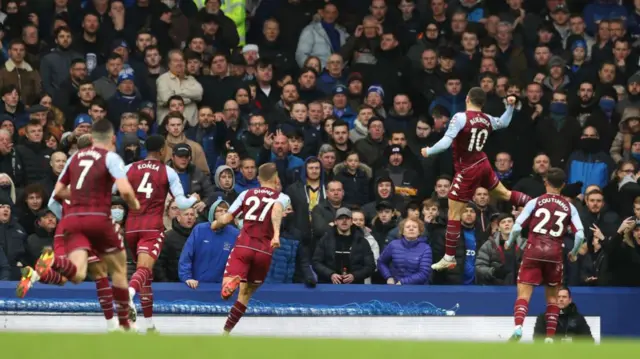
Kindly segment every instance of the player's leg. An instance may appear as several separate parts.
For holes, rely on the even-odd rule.
[[[246,281],[255,251],[247,248],[235,246],[231,251],[225,268],[221,292],[221,298],[224,300],[228,300],[233,294],[241,283],[242,281]]]
[[[449,198],[448,203],[449,207],[448,212],[447,227],[445,237],[445,255],[440,261],[432,265],[433,269],[438,271],[452,269],[456,267],[455,253],[456,255],[457,242],[461,232],[461,216],[467,203]]]
[[[241,318],[245,313],[250,299],[260,286],[260,284],[257,284],[244,282],[240,284],[240,288],[237,300],[232,307],[230,311],[226,322],[224,328],[224,334],[227,335],[233,330],[235,326]]]
[[[522,327],[524,323],[526,317],[528,313],[528,309],[531,296],[533,292],[534,286],[527,284],[521,283],[517,283],[517,298],[514,305],[514,320],[515,328],[510,340],[517,341],[521,339],[522,335]]]
[[[135,273],[133,274],[129,283],[130,306],[133,305],[133,299],[136,294],[140,293],[140,300],[145,320],[145,326],[147,330],[155,330],[155,327],[152,321],[153,307],[153,294],[151,286],[153,275],[152,269],[157,259],[144,252],[139,252],[137,258],[137,268]]]
[[[107,331],[114,331],[119,328],[118,321],[114,316],[113,295],[112,289],[109,281],[107,265],[94,256],[90,256],[89,259],[88,271],[96,286],[97,295],[99,303],[103,312],[104,317],[107,322]]]
[[[545,343],[553,343],[553,339],[555,336],[558,324],[558,320],[560,309],[557,304],[557,295],[558,291],[557,286],[546,285],[545,289],[545,293],[546,301],[547,305],[545,314],[546,326],[546,336]]]
[[[106,263],[112,280],[112,285],[113,297],[115,301],[117,314],[120,327],[126,330],[130,330],[129,315],[129,296],[127,276],[126,265],[126,254],[124,250],[121,249],[101,256],[101,260]]]
[[[490,190],[490,197],[503,201],[507,201],[517,208],[525,206],[527,202],[531,200],[531,197],[524,193],[507,189],[502,183],[498,181],[496,186]]]
[[[54,271],[65,277],[73,282],[77,284],[82,282],[86,278],[87,268],[87,261],[88,257],[87,250],[88,247],[73,249],[66,257],[62,256],[56,258],[53,251],[50,247],[46,247],[43,251],[36,264],[36,271],[41,278],[46,276],[46,272]]]

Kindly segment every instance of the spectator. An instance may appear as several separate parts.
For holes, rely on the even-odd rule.
[[[11,274],[10,268],[9,261],[2,248],[0,248],[0,281],[9,281],[10,279],[10,272]]]
[[[615,213],[608,210],[605,205],[603,193],[599,189],[595,188],[595,189],[587,191],[585,197],[586,211],[582,211],[580,215],[583,225],[587,228],[592,228],[594,224],[599,228],[604,235],[609,237],[613,236],[620,221],[619,216]],[[592,242],[593,238],[593,231],[586,231],[585,238],[587,243]]]
[[[220,165],[216,170],[214,177],[214,183],[215,185],[214,192],[215,190],[214,197],[222,198],[228,203],[233,203],[237,197],[238,197],[239,193],[235,191],[235,174],[232,168],[226,165]]]
[[[42,251],[46,247],[52,247],[53,245],[54,234],[56,229],[57,221],[55,214],[47,209],[42,209],[37,213],[35,230],[26,238],[26,263],[36,263]]]
[[[82,59],[82,55],[72,49],[72,31],[69,27],[63,26],[54,30],[54,36],[56,47],[49,53],[42,57],[40,68],[40,74],[42,78],[42,83],[44,91],[50,94],[54,94],[63,89],[63,83],[70,68],[75,64],[74,60]],[[86,63],[84,70],[86,74]]]
[[[361,229],[353,225],[351,211],[343,207],[335,212],[334,221],[335,225],[324,234],[320,240],[313,255],[313,269],[318,274],[318,283],[349,284],[363,284],[366,278],[370,277],[376,268],[371,248]]]
[[[16,151],[21,158],[23,163],[26,180],[26,184],[36,183],[41,181],[46,177],[51,154],[54,152],[46,146],[43,136],[43,127],[39,121],[35,120],[26,125],[26,137],[24,142],[16,147]]]
[[[570,183],[582,182],[585,189],[591,185],[596,185],[602,188],[606,185],[614,169],[614,163],[607,153],[602,150],[602,143],[596,127],[588,126],[583,129],[581,140],[581,149],[572,153],[567,161],[567,182]]]
[[[52,193],[59,176],[63,169],[67,161],[68,157],[64,152],[60,151],[56,151],[51,154],[51,159],[49,163],[50,169],[48,176],[44,178],[42,183],[46,194],[45,198],[49,198],[51,193]]]
[[[401,239],[392,240],[386,247],[380,256],[378,262],[378,266],[381,276],[385,279],[387,284],[396,285],[422,285],[428,283],[431,273],[431,266],[432,262],[430,246],[420,237],[424,232],[424,226],[423,222],[419,220],[405,219],[399,224]]]
[[[477,254],[475,267],[476,275],[476,283],[483,285],[511,285],[515,284],[520,261],[521,261],[522,251],[521,247],[523,240],[520,238],[517,239],[517,245],[505,250],[503,245],[509,237],[514,221],[514,217],[510,214],[499,214],[497,217],[498,231],[487,241],[481,244]]]
[[[633,219],[628,219],[623,221],[617,232],[611,238],[608,242],[602,243],[609,257],[608,268],[611,274],[611,282],[607,284],[613,286],[640,286],[640,280],[636,274],[640,268],[640,251],[637,249],[640,248],[640,228]],[[602,232],[607,235],[604,229]]]
[[[184,132],[185,124],[185,119],[180,112],[172,112],[168,113],[163,121],[166,132],[166,142],[167,146],[166,150],[165,159],[167,160],[171,158],[173,149],[179,144],[186,144],[189,148],[189,155],[192,164],[202,171],[205,175],[209,175],[210,171],[204,151],[200,144],[190,140],[186,137]]]
[[[566,287],[561,287],[557,292],[557,303],[560,310],[556,333],[556,338],[563,342],[583,341],[594,342],[591,329],[584,316],[580,314],[576,305],[572,300],[571,290]],[[534,341],[540,341],[546,338],[546,320],[544,312],[536,318],[534,330]]]
[[[120,71],[117,81],[117,88],[115,93],[108,101],[108,117],[114,126],[114,128],[118,128],[120,125],[120,119],[124,113],[136,113],[142,102],[142,98],[135,93],[134,77],[131,69]]]
[[[349,132],[349,140],[355,144],[358,140],[366,138],[369,134],[368,129],[368,125],[370,120],[374,115],[374,111],[370,106],[366,105],[362,105],[358,110],[357,116],[353,124],[353,128]]]
[[[109,100],[116,92],[118,86],[117,82],[120,74],[124,68],[124,62],[122,56],[121,56],[113,52],[106,61],[106,74],[94,81],[95,90],[97,95],[106,100]],[[134,76],[130,76],[131,80]]]
[[[0,249],[5,255],[8,260],[10,268],[10,280],[18,280],[20,277],[20,270],[27,262],[25,244],[26,236],[25,232],[16,219],[12,217],[12,211],[13,201],[3,193],[0,196]]]
[[[177,205],[174,198],[168,196],[165,205],[165,211],[163,217],[163,223],[166,231],[171,230],[173,221],[180,213],[179,207]]]
[[[195,226],[182,249],[179,261],[178,273],[180,281],[183,282],[192,289],[197,289],[200,283],[221,283],[226,266],[229,254],[235,243],[236,239],[239,234],[239,230],[234,225],[228,225],[221,229],[216,231],[210,230],[211,222],[226,213],[229,208],[229,204],[221,199],[219,199],[209,208],[208,222],[202,223]]]
[[[513,190],[522,192],[533,198],[535,198],[545,193],[543,178],[550,166],[550,158],[545,154],[540,152],[533,160],[533,172],[529,177],[523,178],[517,182],[513,188]]]
[[[20,201],[18,216],[20,225],[21,225],[27,235],[33,234],[40,211],[46,208],[46,196],[44,188],[40,183],[33,183],[25,187],[24,192]]]
[[[224,140],[226,139],[226,126],[220,117],[216,117],[212,109],[206,106],[202,106],[198,111],[198,125],[191,127],[185,132],[188,139],[197,143],[201,144],[206,157],[207,163],[215,164],[224,144]]]
[[[236,182],[234,187],[235,191],[239,194],[246,190],[261,187],[257,179],[256,163],[255,160],[249,157],[246,157],[241,160],[240,171],[240,175],[236,175]]]
[[[377,264],[380,254],[380,249],[377,242],[371,233],[371,229],[366,226],[365,217],[364,212],[360,209],[353,209],[352,212],[352,221],[354,225],[358,227],[363,231],[366,238],[371,248],[374,257],[374,261],[377,268]],[[365,284],[371,284],[371,278],[365,279]]]
[[[325,189],[325,182],[324,171],[322,171],[320,161],[315,157],[309,157],[305,162],[300,171],[299,179],[289,186],[286,190],[286,194],[290,197],[293,213],[288,217],[292,220],[292,225],[300,230],[302,236],[301,241],[311,253],[315,248],[315,244],[314,237],[319,238],[323,233],[314,234],[315,227],[312,226],[311,220],[314,209],[319,205],[324,203],[327,199],[327,195],[328,189]],[[341,203],[334,196],[334,202],[337,206]],[[318,226],[317,228],[324,230],[325,226]]]
[[[376,205],[376,214],[371,221],[371,233],[377,242],[380,249],[384,250],[387,245],[390,241],[390,234],[398,224],[400,216],[400,212],[396,210],[392,203],[386,200],[381,200]]]
[[[160,255],[154,269],[154,281],[161,282],[180,282],[179,271],[179,261],[181,253],[188,237],[189,237],[196,222],[196,211],[192,208],[181,211],[172,223],[172,229],[166,232],[164,238],[164,244]]]
[[[318,88],[325,96],[332,95],[334,96],[339,93],[343,93],[346,97],[347,74],[344,68],[345,67],[343,59],[341,55],[337,53],[333,53],[328,57],[325,69],[319,76],[317,83]],[[342,91],[338,93],[337,88]]]
[[[24,171],[24,167],[21,158],[14,147],[12,136],[6,129],[0,129],[0,173],[8,175],[13,183],[18,183],[23,185],[26,181]]]
[[[177,95],[181,96],[184,102],[185,106],[183,114],[186,122],[190,126],[194,126],[198,123],[197,108],[196,102],[203,100],[203,87],[197,80],[185,72],[185,62],[183,53],[178,50],[173,50],[168,53],[169,67],[169,71],[159,76],[157,80],[157,91],[158,95],[157,100],[158,107],[157,118],[162,120],[161,124],[165,122],[165,117],[169,111],[169,101],[172,96]]]
[[[20,89],[20,101],[26,104],[34,104],[42,92],[42,81],[39,72],[29,63],[25,61],[26,51],[25,44],[20,40],[13,40],[9,45],[8,53],[10,58],[5,62],[4,66],[0,71],[0,88],[9,85],[13,85]]]
[[[179,144],[174,147],[174,152],[171,159],[166,163],[175,170],[179,177],[185,194],[197,194],[201,200],[194,207],[198,214],[203,213],[206,208],[215,201],[215,191],[207,175],[191,163],[191,148],[186,144]],[[170,211],[175,217],[177,213]]]
[[[343,186],[345,194],[344,199],[344,203],[348,206],[356,205],[361,206],[369,202],[371,198],[370,194],[372,171],[370,167],[360,162],[359,155],[355,152],[350,152],[343,163],[339,164],[334,167],[335,180],[340,181]]]
[[[629,107],[624,109],[621,120],[619,124],[619,131],[616,135],[613,142],[609,153],[611,156],[614,162],[618,163],[623,159],[632,159],[632,141],[637,134],[640,134],[640,109],[636,107]],[[634,151],[639,154],[634,158],[637,162],[640,157],[640,151]]]
[[[337,7],[332,3],[325,3],[322,9],[319,11],[321,20],[307,25],[302,31],[299,38],[295,56],[299,66],[303,67],[306,59],[310,56],[318,57],[321,62],[322,68],[326,68],[329,57],[333,53],[339,51],[346,41],[349,36],[345,30],[336,23],[339,13]]]
[[[0,88],[0,94],[2,97],[2,101],[0,109],[0,113],[11,121],[15,129],[19,129],[25,126],[29,120],[29,116],[25,109],[24,103],[20,102],[20,93],[17,87],[13,85],[8,85]]]

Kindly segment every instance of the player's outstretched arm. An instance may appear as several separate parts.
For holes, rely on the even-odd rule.
[[[54,190],[53,195],[56,199],[63,200],[69,200],[70,198],[70,191],[68,187],[68,186],[61,182],[57,182],[55,187]]]
[[[242,205],[246,196],[247,190],[246,190],[241,193],[231,205],[226,214],[225,214],[218,219],[213,221],[211,225],[211,229],[215,231],[222,228],[233,221],[235,217],[236,217],[241,213],[242,209]]]
[[[525,206],[513,225],[511,233],[509,234],[509,238],[505,244],[505,248],[508,249],[520,236],[522,230],[522,226],[528,219],[532,213],[535,208],[535,199],[531,199]],[[521,244],[524,245],[524,242]]]
[[[571,222],[575,233],[574,238],[574,247],[570,253],[571,257],[576,258],[579,250],[585,238],[583,225],[578,212],[576,208],[570,203],[571,215]]]
[[[498,130],[502,129],[507,128],[512,120],[514,111],[514,106],[512,105],[507,105],[506,108],[505,112],[498,118],[491,116],[489,116],[492,126],[494,130]]]
[[[189,198],[185,197],[183,187],[178,175],[172,167],[166,166],[167,175],[170,187],[171,194],[174,196],[176,204],[180,210],[184,210],[190,208],[197,202],[198,202],[198,198],[192,195]]]
[[[466,117],[465,113],[457,113],[452,118],[445,134],[435,145],[429,148],[422,148],[422,155],[425,157],[443,152],[449,148],[453,142],[453,140],[466,124]]]
[[[273,227],[274,234],[274,238],[279,238],[280,234],[280,229],[282,221],[284,210],[283,204],[277,201],[273,206],[272,209],[271,220]]]

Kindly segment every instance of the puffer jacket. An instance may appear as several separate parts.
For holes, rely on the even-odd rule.
[[[395,240],[388,244],[378,259],[378,269],[382,277],[386,280],[392,278],[403,285],[420,285],[427,284],[431,275],[432,254],[430,246],[426,242],[424,238],[419,238],[415,240],[407,240],[405,237]]]
[[[305,27],[299,37],[297,48],[295,55],[296,61],[300,67],[303,67],[306,59],[310,56],[315,56],[319,58],[321,62],[322,68],[325,68],[328,59],[331,54],[341,49],[332,49],[331,42],[320,21],[312,22],[312,23]],[[340,46],[344,45],[349,35],[342,27],[336,25],[335,28],[338,32],[340,37]]]
[[[296,256],[300,242],[297,240],[280,237],[280,247],[273,252],[271,265],[265,283],[292,283],[296,268]]]
[[[516,239],[517,245],[513,245],[508,250],[504,250],[500,242],[500,233],[496,232],[493,236],[482,245],[476,255],[476,283],[483,285],[503,285],[514,284],[522,257],[522,251],[520,248],[524,241],[522,237]],[[497,268],[504,266],[509,266],[508,261],[505,257],[512,254],[515,258],[513,262],[514,266],[511,268],[505,268],[508,274],[504,279],[497,278],[493,275]]]
[[[172,229],[166,232],[165,235],[164,245],[157,262],[153,269],[154,275],[154,281],[161,282],[178,282],[180,281],[178,272],[180,255],[187,240],[192,231],[192,228],[186,228],[179,224],[176,218],[172,223]]]
[[[362,163],[358,167],[358,168],[354,174],[349,173],[345,163],[340,163],[334,167],[334,179],[342,183],[344,190],[344,197],[343,202],[348,206],[355,205],[362,206],[367,203],[372,199],[370,194],[372,173],[372,169],[368,166]]]
[[[618,125],[619,129],[611,145],[609,153],[614,162],[617,163],[624,159],[630,159],[630,153],[632,142],[632,138],[635,134],[629,126],[629,121],[633,118],[640,118],[640,109],[631,107],[625,109],[622,115],[621,120]]]

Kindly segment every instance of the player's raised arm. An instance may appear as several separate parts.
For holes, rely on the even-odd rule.
[[[134,190],[127,178],[126,175],[124,163],[120,156],[113,152],[107,152],[106,165],[110,174],[115,180],[116,187],[121,197],[126,201],[130,208],[137,210],[141,207],[135,195]]]
[[[451,120],[448,128],[444,135],[435,145],[431,147],[427,147],[422,149],[422,154],[425,158],[429,155],[434,155],[442,152],[446,150],[450,147],[458,133],[463,129],[466,124],[466,114],[463,112],[459,113],[456,113]]]
[[[505,244],[506,249],[510,248],[511,244],[519,237],[522,231],[522,226],[529,218],[535,208],[535,204],[536,202],[534,198],[527,203],[518,217],[515,222],[509,235],[509,238]]]
[[[220,229],[232,222],[235,217],[241,213],[242,207],[247,191],[247,189],[240,194],[232,204],[226,213],[216,220],[213,221],[211,225],[211,229],[215,231]]]
[[[177,174],[174,169],[168,166],[165,166],[167,172],[167,176],[169,183],[171,192],[179,209],[182,210],[190,208],[198,201],[198,197],[192,196],[188,198],[185,197],[183,187],[178,175]]]
[[[512,119],[515,108],[515,104],[516,100],[515,96],[507,96],[507,105],[505,111],[499,118],[491,116],[488,116],[492,125],[493,130],[498,130],[503,129],[508,127]]]
[[[580,218],[579,214],[576,208],[570,203],[571,215],[571,221],[574,233],[574,246],[570,254],[575,258],[585,238],[583,225]]]
[[[59,202],[54,198],[54,194],[52,194],[48,202],[48,208],[50,211],[54,213],[58,220],[62,220],[62,204]]]

